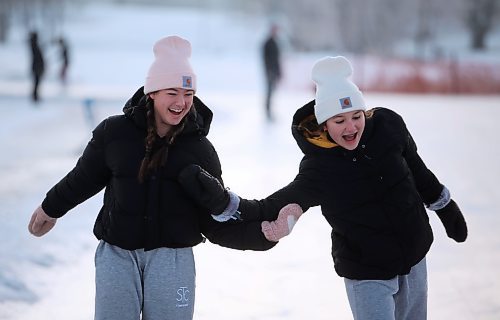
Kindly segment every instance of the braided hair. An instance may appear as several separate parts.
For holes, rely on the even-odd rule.
[[[154,100],[149,97],[148,96],[146,104],[147,135],[145,139],[145,147],[146,151],[139,170],[138,178],[140,183],[144,182],[147,176],[152,172],[156,171],[165,164],[168,156],[169,148],[173,143],[177,135],[184,129],[187,119],[191,115],[196,116],[194,105],[191,108],[188,114],[182,119],[180,123],[171,128],[164,137],[160,137],[157,135],[157,131],[155,119]]]

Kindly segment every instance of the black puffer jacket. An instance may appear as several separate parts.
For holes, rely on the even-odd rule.
[[[239,249],[266,250],[275,245],[265,239],[261,231],[259,222],[229,223],[214,222],[208,212],[194,204],[179,185],[176,179],[179,171],[189,164],[197,164],[220,179],[221,175],[221,168],[218,156],[213,146],[206,137],[212,120],[212,113],[196,96],[194,100],[196,116],[190,115],[184,129],[169,148],[169,154],[166,165],[142,184],[138,183],[138,171],[145,153],[146,119],[145,97],[141,87],[124,107],[124,115],[112,116],[101,122],[93,132],[93,136],[73,170],[69,173],[47,193],[42,205],[47,214],[52,217],[60,217],[79,204],[105,188],[103,205],[95,222],[94,233],[97,238],[125,249],[131,250],[142,248],[147,250],[163,247],[177,248],[194,246],[204,240],[202,233],[212,242],[228,247]]]
[[[340,276],[355,279],[389,279],[397,275],[407,274],[412,266],[424,258],[432,243],[433,237],[424,204],[434,202],[439,196],[443,187],[435,176],[425,165],[418,154],[416,146],[401,117],[388,109],[374,109],[373,116],[366,119],[366,126],[358,147],[352,151],[333,145],[326,147],[320,143],[314,143],[297,130],[296,125],[308,117],[312,117],[314,110],[314,100],[295,112],[293,122],[292,133],[304,154],[298,174],[292,183],[263,200],[243,200],[240,205],[240,210],[246,219],[263,218],[274,219],[279,209],[288,203],[296,202],[306,209],[313,206],[321,205],[322,212],[332,228],[332,254],[336,271]]]

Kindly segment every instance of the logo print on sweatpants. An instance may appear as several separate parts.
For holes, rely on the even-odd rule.
[[[177,289],[176,307],[188,307],[189,305],[189,300],[188,296],[190,292],[187,287],[179,287],[178,291]]]

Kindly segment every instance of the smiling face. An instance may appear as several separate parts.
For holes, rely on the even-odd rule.
[[[348,150],[354,150],[358,145],[365,127],[365,116],[363,110],[357,110],[349,112],[342,113],[328,119],[325,124],[327,130],[331,138],[340,146]]]
[[[178,88],[169,88],[150,93],[150,97],[154,100],[154,108],[157,133],[160,137],[165,136],[172,126],[179,124],[189,111],[193,104],[194,92],[193,90],[189,90]]]

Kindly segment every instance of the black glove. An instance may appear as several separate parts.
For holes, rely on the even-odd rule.
[[[228,205],[230,200],[230,196],[219,180],[211,175],[198,165],[192,164],[185,167],[178,176],[178,181],[189,195],[192,198],[201,206],[209,210],[211,214],[218,215],[224,211]]]
[[[464,217],[455,201],[451,200],[444,208],[435,211],[444,226],[448,236],[458,242],[463,242],[466,240],[468,231],[466,223]]]

